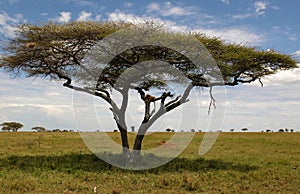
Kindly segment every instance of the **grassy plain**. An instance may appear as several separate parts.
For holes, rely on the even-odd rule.
[[[211,150],[203,156],[198,156],[198,148],[205,133],[197,133],[189,147],[176,159],[165,165],[151,170],[139,171],[122,170],[105,163],[92,154],[86,147],[78,133],[27,133],[23,132],[11,133],[0,132],[0,193],[94,193],[94,187],[98,193],[109,193],[113,194],[124,193],[295,193],[299,193],[300,189],[300,133],[221,133],[217,141]],[[155,133],[145,139],[145,147],[152,147],[163,140],[169,139],[172,133]],[[116,141],[121,141],[117,132],[108,134]]]

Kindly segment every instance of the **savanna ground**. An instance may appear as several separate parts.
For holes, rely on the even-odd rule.
[[[88,150],[78,133],[27,133],[23,132],[11,133],[1,132],[0,137],[0,193],[94,193],[94,186],[99,193],[217,193],[299,193],[300,189],[300,133],[221,133],[217,141],[211,150],[203,156],[198,156],[198,148],[205,133],[197,133],[189,147],[176,159],[165,165],[151,170],[137,171],[123,170],[110,165],[100,160]],[[162,141],[169,139],[172,133],[155,133],[145,139],[145,147],[152,147]],[[118,132],[109,134],[116,141],[120,140]]]

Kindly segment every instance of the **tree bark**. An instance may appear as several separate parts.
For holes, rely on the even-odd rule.
[[[137,162],[140,158],[141,154],[142,142],[147,131],[152,125],[155,121],[167,112],[168,112],[188,101],[187,98],[189,96],[191,89],[192,91],[193,86],[191,83],[186,89],[182,97],[178,96],[175,100],[169,102],[169,103],[165,104],[165,99],[168,97],[173,96],[169,93],[164,93],[161,97],[156,99],[162,100],[161,101],[161,105],[158,111],[154,115],[150,114],[150,102],[145,100],[144,95],[144,94],[140,89],[139,92],[143,100],[144,100],[145,106],[145,112],[144,119],[142,122],[142,124],[139,129],[135,141],[134,145],[133,150],[130,157],[130,162]]]
[[[149,121],[150,117],[150,102],[148,101],[144,101],[145,105],[145,112],[144,119],[142,122],[142,124],[136,136],[135,141],[132,152],[130,158],[130,162],[134,162],[132,163],[139,161],[140,157],[141,157],[141,153],[142,143],[145,133],[149,127],[146,126],[146,123]]]
[[[132,163],[139,161],[139,160],[141,156],[141,152],[143,137],[144,139],[144,134],[137,134],[134,145],[130,158],[130,162],[134,162]]]
[[[121,135],[122,147],[123,156],[127,159],[131,158],[130,157],[130,153],[128,139],[127,130],[119,124],[117,124]]]

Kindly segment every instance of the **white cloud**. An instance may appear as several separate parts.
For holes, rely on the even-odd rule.
[[[78,21],[86,21],[91,20],[92,13],[91,12],[81,11],[79,14],[79,16],[77,20]]]
[[[241,28],[236,27],[236,28],[213,29],[204,29],[206,28],[194,30],[192,31],[197,32],[204,33],[210,36],[214,36],[219,37],[223,39],[228,42],[236,43],[240,43],[250,45],[256,45],[260,43],[264,40],[264,36],[260,34],[253,32],[252,31],[247,29]]]
[[[297,50],[297,51],[292,54],[292,55],[299,56],[300,56],[300,50]]]
[[[72,16],[71,12],[67,12],[63,11],[61,13],[60,11],[60,16],[56,18],[56,21],[63,23],[66,23],[70,21],[71,19],[71,14]]]
[[[170,16],[186,16],[194,14],[193,8],[191,7],[185,7],[175,6],[170,2],[166,2],[162,4],[154,3],[150,3],[147,7],[147,13],[157,13],[165,17]]]
[[[280,31],[284,36],[286,36],[287,39],[291,41],[297,41],[298,39],[298,34],[294,34],[296,33],[292,32],[292,29],[288,27],[289,28],[286,28]]]
[[[238,131],[249,123],[254,125],[248,128],[251,131],[265,129],[265,122],[271,123],[268,127],[276,130],[281,127],[296,128],[299,124],[298,114],[300,106],[299,100],[300,92],[299,94],[300,69],[295,69],[290,71],[282,71],[270,78],[264,79],[265,87],[261,87],[253,85],[245,85],[233,88],[227,89],[226,112],[224,130],[234,128]],[[11,80],[5,73],[0,73],[1,80],[0,85],[0,94],[1,98],[0,105],[0,122],[9,121],[15,121],[23,123],[25,125],[24,129],[30,130],[31,127],[40,125],[50,129],[58,128],[65,129],[76,129],[73,116],[72,91],[61,86],[61,83],[52,82],[37,78],[36,80],[28,79],[17,79]],[[95,110],[99,111],[100,123],[104,130],[112,130],[115,126],[111,114],[107,108],[103,108],[104,102],[100,101],[95,106]],[[137,113],[142,113],[144,107],[135,102],[141,102],[133,96],[130,102],[134,102],[132,106],[135,106],[127,110],[132,112],[131,118],[128,123],[128,126],[133,125],[138,126],[140,122],[142,115]],[[206,121],[202,115],[208,117],[207,112],[208,101],[206,92],[202,92],[198,100],[199,104],[197,108],[202,108],[200,113],[201,122],[209,123],[210,120]],[[182,123],[181,128],[174,128],[187,130],[193,127],[195,121],[189,121],[188,119],[195,119],[192,115],[189,118],[183,117]],[[85,117],[80,120],[75,122],[81,122],[85,129],[96,130],[98,125],[97,121],[93,123],[85,122]],[[180,112],[170,114],[166,121],[164,120],[157,124],[164,123],[173,127],[173,119],[172,115],[178,116],[182,110],[176,109]],[[186,103],[186,111],[184,115],[189,115],[189,113],[195,113],[195,104],[191,103]],[[219,97],[216,97],[217,101],[217,111],[222,105]],[[86,117],[92,117],[96,112],[87,112]],[[181,120],[177,116],[174,123]],[[205,123],[201,129],[206,130]],[[155,129],[165,129],[165,126]],[[74,93],[79,95],[78,98],[83,94],[78,93]],[[140,95],[136,94],[137,98]],[[193,98],[190,98],[192,103]]]
[[[164,10],[161,12],[163,16],[173,16],[171,15],[178,16],[185,16],[190,15],[193,13],[189,10],[187,9],[189,8],[173,7],[168,8],[170,9]]]
[[[254,11],[253,8],[249,9],[248,10],[246,13],[242,13],[236,14],[231,17],[234,19],[245,19],[260,16],[265,14],[268,8],[270,8],[276,11],[280,9],[280,7],[271,5],[269,2],[265,1],[256,1],[253,6],[254,6]]]
[[[280,10],[280,7],[276,6],[272,6],[270,7],[274,10]]]
[[[265,12],[269,3],[264,1],[258,1],[254,3],[255,9],[257,15],[261,15],[265,14]]]
[[[261,34],[259,34],[248,29],[240,27],[226,28],[204,28],[192,29],[189,27],[184,25],[180,25],[173,21],[169,20],[163,20],[159,18],[155,18],[144,16],[137,16],[133,14],[128,14],[124,13],[119,10],[116,10],[116,11],[108,14],[108,19],[114,21],[121,21],[135,23],[143,23],[150,20],[163,25],[168,29],[172,31],[179,32],[190,31],[195,32],[204,33],[210,36],[220,37],[221,38],[228,42],[237,43],[241,43],[249,45],[257,45],[265,40],[265,37]]]
[[[95,20],[97,21],[101,21],[102,16],[98,14],[97,16],[96,14]]]
[[[60,127],[65,128],[74,128],[74,123],[72,107],[72,92],[61,86],[61,83],[53,82],[39,78],[33,79],[9,79],[9,76],[3,73],[0,73],[1,78],[0,89],[0,94],[1,98],[0,105],[0,123],[6,121],[15,121],[23,123],[25,125],[24,129],[29,129],[35,125],[41,125],[50,128]]]
[[[291,85],[296,84],[300,82],[300,64],[298,64],[298,68],[295,68],[290,70],[286,70],[280,71],[275,74],[267,76],[266,76],[261,79],[265,87],[280,87],[284,86],[287,87]],[[262,85],[258,82],[260,81],[256,81],[252,84],[256,86],[260,86]]]
[[[226,4],[230,4],[230,0],[222,0],[220,1]]]
[[[263,80],[264,85],[269,86],[281,86],[293,83],[299,83],[300,81],[300,68],[296,68],[294,69],[285,71],[281,71],[273,75],[268,76],[264,78],[263,78],[262,82]],[[300,64],[298,64],[298,67],[300,67]]]
[[[150,3],[147,7],[147,11],[149,12],[158,11],[160,10],[160,5],[157,3]]]
[[[125,7],[129,8],[132,7],[133,3],[129,2],[126,2],[125,5]]]
[[[300,94],[299,82],[288,82],[287,79],[289,78],[281,75],[288,73],[284,71],[272,76],[275,78],[269,81],[263,78],[264,87],[260,87],[260,83],[254,84],[246,84],[236,87],[227,87],[226,94],[231,106],[226,106],[225,127],[227,129],[238,126],[238,131],[249,122],[253,123],[254,126],[249,129],[259,131],[267,127],[275,130],[276,131],[280,128],[285,128],[285,127],[298,129],[300,123],[298,118],[299,116],[298,111],[299,113],[300,104],[299,100]],[[284,84],[280,82],[284,80]],[[290,79],[297,80],[292,78]]]
[[[0,15],[0,34],[2,34],[6,37],[14,37],[16,28],[16,24],[17,25],[23,22],[26,22],[26,20],[24,19],[22,14],[17,14],[13,16],[8,15],[6,12],[1,12]]]
[[[67,106],[63,107],[55,106],[50,106],[52,105],[46,106],[47,105],[40,106],[37,104],[29,105],[25,105],[7,106],[0,108],[0,113],[6,115],[3,118],[2,122],[7,121],[12,121],[21,122],[24,126],[24,130],[29,130],[35,126],[43,126],[49,129],[57,128],[64,129],[76,129],[74,124],[72,107]]]
[[[152,18],[148,17],[140,17],[133,14],[128,14],[124,13],[119,10],[115,10],[117,11],[108,14],[108,20],[115,21],[120,21],[134,23],[143,23],[147,20],[149,20]]]
[[[72,0],[73,2],[74,3],[80,6],[93,7],[97,6],[96,5],[96,3],[92,1],[82,0]]]
[[[24,110],[29,108],[33,109],[35,108],[39,109],[44,109],[44,111],[48,114],[46,115],[57,116],[61,116],[66,115],[66,112],[71,112],[70,109],[72,109],[72,105],[62,105],[44,104],[37,104],[39,103],[32,104],[28,103],[24,104],[20,103],[13,103],[9,104],[1,105],[0,108],[9,108],[13,110],[12,112],[16,113],[20,113]]]
[[[246,13],[242,14],[237,14],[232,16],[233,19],[244,19],[249,18],[255,16],[251,13]]]
[[[287,38],[291,41],[297,41],[298,40],[298,36],[296,34],[292,34]]]
[[[280,27],[278,26],[272,26],[272,29],[276,31],[279,31],[280,29]]]
[[[108,20],[115,21],[120,21],[132,23],[137,24],[145,23],[147,21],[152,21],[158,24],[164,25],[168,29],[172,31],[176,31],[176,32],[180,31],[184,31],[188,30],[188,27],[186,26],[178,25],[176,22],[168,20],[163,20],[159,18],[155,18],[146,16],[137,16],[133,14],[128,14],[124,13],[119,10],[115,10],[117,11],[108,14]]]

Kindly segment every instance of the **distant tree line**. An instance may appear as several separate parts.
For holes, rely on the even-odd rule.
[[[286,129],[280,129],[276,132],[293,132],[296,130],[292,129],[284,128]],[[170,128],[168,128],[164,131],[169,132],[175,132],[175,130]],[[242,128],[241,130],[242,132],[246,132],[250,130],[247,128]],[[230,132],[239,131],[237,130],[233,128],[229,129]],[[274,132],[274,131],[270,129],[266,129],[265,132]],[[198,131],[195,129],[190,129],[190,132],[194,132]],[[217,130],[217,132],[223,132],[223,130]],[[180,132],[184,132],[184,130],[179,130]],[[197,132],[202,132],[202,130],[198,130],[199,131]],[[264,132],[264,130],[260,131],[263,132]]]
[[[2,127],[2,131],[11,132],[9,131],[16,132],[22,128],[23,128],[23,124],[16,122],[3,122],[0,126]],[[48,130],[45,128],[41,126],[36,126],[31,128],[32,131],[41,132],[74,132],[74,130],[58,129]],[[296,130],[286,128],[284,129],[282,128],[277,131],[279,132],[293,132]],[[169,132],[175,132],[175,130],[170,128],[168,128],[164,131]],[[274,132],[274,131],[270,129],[266,129],[265,131],[263,130],[260,132]],[[248,131],[248,128],[243,128],[240,130],[244,132]],[[131,127],[132,132],[134,132],[136,127],[132,126]],[[235,130],[236,129],[232,128],[228,130],[231,132],[234,132]],[[190,129],[190,132],[196,132],[196,129]],[[118,132],[117,128],[112,131],[117,132]],[[180,132],[184,132],[184,130],[180,130]],[[202,132],[202,130],[198,130],[198,132]],[[218,132],[222,132],[222,130],[218,130]]]
[[[11,132],[9,131],[16,132],[22,128],[23,128],[23,124],[16,122],[3,122],[0,126],[2,127],[2,131],[7,132]],[[74,132],[74,130],[69,130],[63,129],[65,130],[58,129],[48,130],[45,128],[41,126],[36,126],[31,128],[32,131],[41,132]]]
[[[286,128],[284,129],[282,128],[277,131],[278,132],[294,132],[295,130],[294,129],[290,129]],[[266,131],[262,130],[261,132],[265,132],[269,133],[270,132],[274,132],[274,130],[268,129],[264,130]]]

